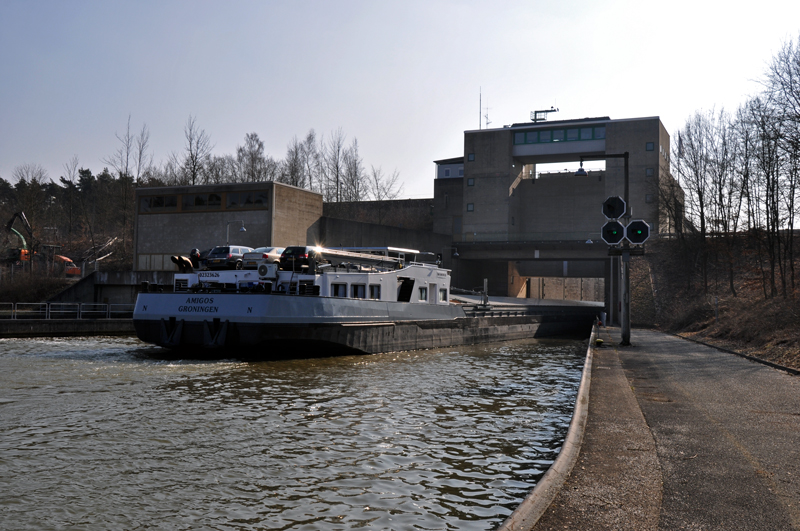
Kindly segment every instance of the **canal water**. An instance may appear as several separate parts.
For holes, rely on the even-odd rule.
[[[168,360],[162,350],[129,338],[86,338],[82,339],[0,340],[0,527],[11,530],[80,529],[348,530],[353,529],[421,530],[492,530],[509,515],[552,463],[564,439],[578,387],[586,348],[586,341],[534,340],[402,353],[272,362]]]

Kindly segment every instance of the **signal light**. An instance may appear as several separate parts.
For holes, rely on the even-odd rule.
[[[610,221],[603,225],[601,232],[601,239],[609,245],[617,245],[625,238],[625,229],[618,221]]]
[[[630,243],[636,245],[642,244],[649,238],[650,232],[650,226],[643,220],[634,220],[630,222],[626,228],[626,232],[625,236]]]
[[[604,201],[602,207],[602,212],[607,219],[617,219],[623,217],[626,211],[626,204],[624,200],[618,196],[611,196]]]

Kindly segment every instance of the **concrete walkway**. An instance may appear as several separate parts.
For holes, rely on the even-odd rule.
[[[633,330],[630,347],[619,347],[619,329],[603,329],[601,336],[607,346],[596,350],[592,371],[588,421],[579,459],[553,503],[535,526],[536,530],[634,529],[639,530],[777,530],[800,529],[800,378],[725,352],[657,332]]]

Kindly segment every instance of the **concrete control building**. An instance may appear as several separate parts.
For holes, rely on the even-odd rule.
[[[322,197],[318,193],[274,182],[257,183],[143,188],[136,189],[136,221],[134,239],[134,271],[175,271],[175,265],[170,260],[171,255],[187,255],[192,248],[206,249],[225,244],[228,237],[231,244],[251,247],[296,245],[315,240],[317,236],[318,221],[322,215]],[[240,232],[242,226],[247,232]]]
[[[651,226],[651,238],[681,230],[683,197],[669,170],[670,138],[659,117],[613,120],[608,117],[515,124],[503,128],[465,131],[463,157],[438,160],[434,188],[434,232],[450,235],[453,243],[446,259],[457,253],[458,259],[449,261],[459,287],[480,286],[483,278],[489,278],[490,291],[497,295],[553,298],[556,294],[547,292],[546,286],[557,287],[565,298],[582,298],[585,285],[601,292],[607,302],[617,299],[614,284],[618,262],[608,256],[608,246],[600,238],[601,227],[606,221],[600,206],[608,196],[624,196],[624,159],[610,156],[629,154],[629,205],[633,219],[643,219]],[[539,167],[544,164],[577,162],[584,159],[587,176],[576,176],[574,171],[540,172]],[[668,206],[659,190],[675,190]]]

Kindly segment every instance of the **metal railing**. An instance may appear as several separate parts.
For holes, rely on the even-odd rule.
[[[0,319],[24,320],[29,319],[132,319],[134,304],[79,303],[21,303],[0,303]]]

